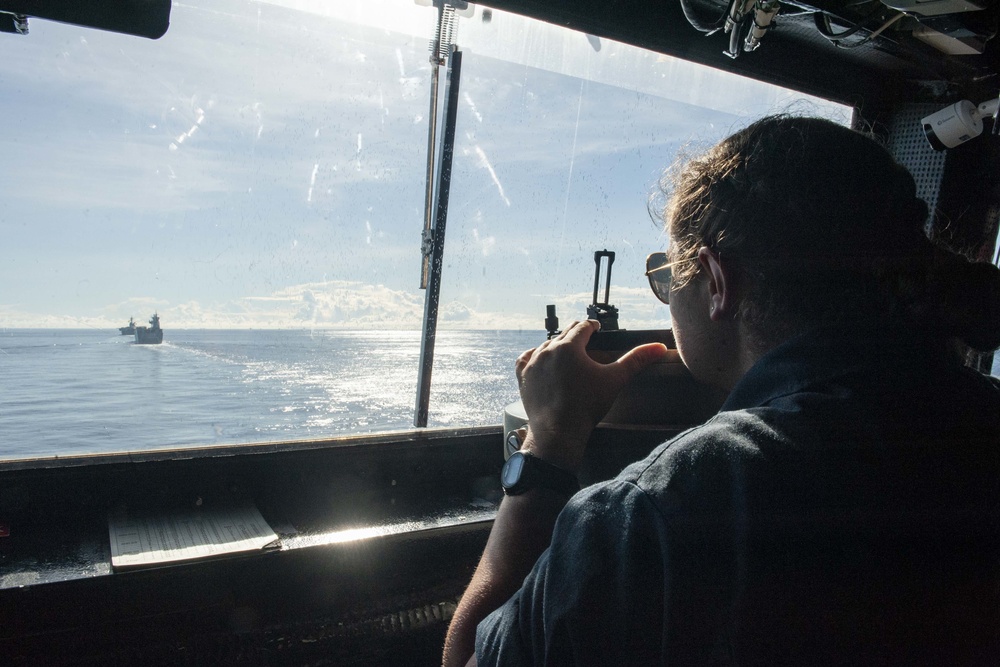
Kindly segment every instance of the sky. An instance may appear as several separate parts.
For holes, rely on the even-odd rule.
[[[169,31],[156,41],[31,19],[29,36],[0,34],[0,288],[0,327],[109,328],[159,312],[164,328],[420,328],[425,296],[419,288],[431,69],[427,55],[436,11],[408,0],[251,2],[246,0],[174,2]],[[440,328],[540,329],[547,304],[556,304],[562,321],[583,317],[592,297],[595,249],[616,251],[611,294],[625,328],[664,327],[668,309],[653,298],[642,275],[645,256],[667,243],[647,209],[661,172],[682,153],[706,146],[758,115],[793,109],[849,121],[849,109],[640,50],[495,11],[488,23],[479,8],[459,21],[456,43],[464,55],[444,265]]]

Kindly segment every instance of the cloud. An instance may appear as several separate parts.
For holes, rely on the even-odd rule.
[[[289,286],[268,294],[247,297],[228,302],[208,305],[195,301],[173,304],[150,298],[138,297],[107,306],[94,316],[71,316],[32,313],[13,305],[0,305],[0,328],[92,328],[112,330],[127,323],[130,316],[143,323],[154,311],[159,313],[164,329],[324,329],[413,330],[421,328],[424,306],[424,292],[395,290],[380,284],[368,284],[356,281],[328,281]],[[521,329],[539,328],[535,318],[481,311],[454,298],[439,307],[439,324],[442,329],[494,329],[498,328]]]
[[[456,301],[452,301],[442,306],[440,310],[439,318],[447,322],[470,322],[475,316],[474,311],[465,305]]]
[[[356,43],[370,44],[379,31],[322,18],[306,23],[289,10],[261,5],[265,21],[262,25],[255,9],[246,11],[234,2],[228,12],[176,6],[170,33],[156,43],[103,33],[75,41],[73,27],[47,23],[18,48],[0,49],[0,73],[10,89],[20,91],[3,105],[5,121],[20,131],[0,136],[0,152],[9,168],[2,189],[5,200],[46,201],[53,207],[126,209],[136,214],[194,210],[205,206],[208,195],[231,196],[259,186],[261,164],[278,160],[284,168],[265,174],[267,189],[280,189],[315,202],[319,193],[358,182],[384,183],[400,176],[400,164],[422,163],[425,133],[411,122],[426,106],[426,42],[397,37],[376,37],[393,46],[412,42],[411,48],[373,49],[364,62],[357,62]],[[281,48],[280,34],[295,29],[301,50]],[[236,42],[258,45],[254,49],[222,48],[217,35],[227,34]],[[399,58],[405,58],[409,76],[399,80],[385,74],[399,68]],[[48,53],[54,40],[64,51],[58,59]],[[260,77],[281,82],[260,86]],[[45,142],[24,140],[43,135]],[[312,143],[300,140],[307,131]],[[360,155],[362,135],[365,155]]]

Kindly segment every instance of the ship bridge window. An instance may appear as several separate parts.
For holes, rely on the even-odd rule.
[[[460,22],[457,43],[464,53],[446,257],[445,302],[455,304],[458,317],[475,326],[542,331],[547,305],[553,303],[562,322],[584,318],[594,295],[595,251],[606,249],[615,252],[609,301],[618,308],[620,328],[653,329],[669,327],[669,308],[651,295],[644,272],[647,254],[664,249],[666,240],[648,212],[662,173],[682,155],[698,152],[762,115],[795,111],[851,124],[850,107],[609,40],[493,10],[489,19]]]
[[[0,34],[0,114],[6,130],[0,134],[0,285],[0,460],[322,438],[412,428],[425,294],[420,288],[431,70],[427,49],[437,10],[406,0],[271,2],[193,0],[173,5],[168,32],[158,41],[30,19],[28,34]],[[511,370],[517,352],[540,341],[546,304],[555,303],[564,322],[584,315],[593,276],[593,250],[617,252],[611,296],[625,328],[663,327],[668,314],[644,286],[642,258],[665,242],[645,210],[650,187],[682,146],[710,142],[755,116],[794,108],[849,122],[848,108],[514,15],[474,7],[456,18],[454,42],[465,58],[459,83],[454,159],[429,426],[498,424],[503,405],[517,397]]]

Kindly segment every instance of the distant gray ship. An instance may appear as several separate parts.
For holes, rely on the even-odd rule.
[[[134,320],[131,316],[128,325],[124,327],[119,327],[120,335],[134,335],[136,330],[136,326]]]
[[[137,326],[134,331],[135,343],[140,344],[158,344],[162,343],[163,335],[163,331],[160,327],[159,315],[155,313],[149,321],[150,326]]]

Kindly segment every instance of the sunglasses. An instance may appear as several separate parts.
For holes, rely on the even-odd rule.
[[[657,298],[665,304],[670,304],[669,298],[672,280],[672,266],[694,260],[698,257],[684,259],[674,262],[668,262],[666,252],[656,252],[649,255],[646,259],[646,270],[645,274],[649,281],[650,287]]]

